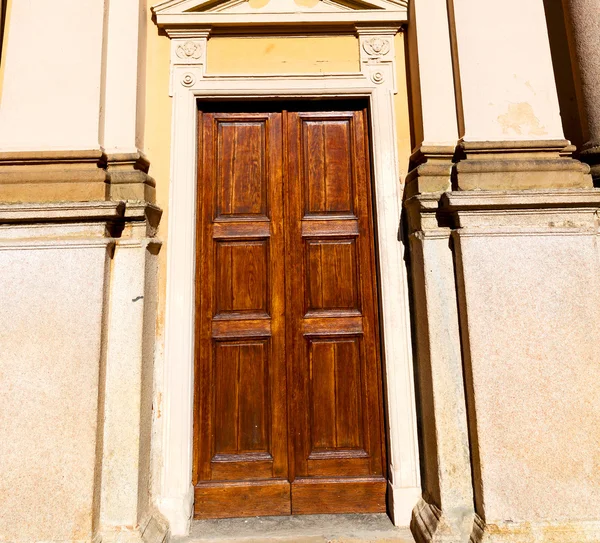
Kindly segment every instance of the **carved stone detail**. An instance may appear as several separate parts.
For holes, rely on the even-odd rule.
[[[383,83],[385,78],[383,73],[381,71],[377,71],[373,73],[372,72],[371,78],[374,83],[379,84]]]
[[[190,87],[194,85],[196,81],[196,80],[195,76],[191,73],[188,72],[183,75],[181,80],[181,84],[185,87]]]
[[[177,47],[176,52],[177,56],[182,59],[194,59],[196,60],[201,58],[203,51],[201,43],[190,40],[182,44]]]
[[[373,37],[368,39],[363,42],[363,48],[368,55],[374,57],[379,57],[384,56],[390,51],[391,45],[389,40],[377,37]]]

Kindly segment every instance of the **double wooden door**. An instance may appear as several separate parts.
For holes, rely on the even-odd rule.
[[[375,259],[366,109],[359,107],[320,111],[289,105],[287,109],[249,113],[205,110],[199,113],[196,387],[194,450],[195,515],[198,519],[242,516],[385,511],[386,481]]]

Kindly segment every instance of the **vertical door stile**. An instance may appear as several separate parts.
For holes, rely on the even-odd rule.
[[[288,450],[288,480],[292,483],[295,478],[296,467],[294,459],[296,454],[295,435],[295,421],[297,410],[295,389],[296,385],[293,360],[293,333],[291,320],[286,318],[285,345],[285,354],[288,391],[286,405],[288,416],[287,436]],[[291,213],[290,186],[289,188],[290,169],[294,159],[290,154],[290,137],[289,112],[283,108],[282,113],[283,166],[282,193],[283,213],[285,222],[284,231],[284,261],[286,271],[290,269],[293,261],[291,257],[292,246],[290,238],[290,230],[287,226],[288,218]],[[285,308],[287,318],[291,310],[294,289],[293,278],[286,272],[285,283]],[[291,499],[291,486],[290,488],[290,501]]]

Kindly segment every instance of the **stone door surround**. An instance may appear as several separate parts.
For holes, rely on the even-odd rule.
[[[385,364],[386,404],[389,437],[388,482],[392,514],[397,525],[408,525],[412,510],[420,495],[420,484],[407,280],[402,245],[398,240],[398,228],[402,206],[397,158],[393,97],[396,91],[394,37],[407,18],[406,3],[395,0],[370,0],[369,4],[356,1],[356,10],[332,1],[318,3],[313,10],[257,13],[245,8],[247,3],[236,1],[216,3],[197,0],[170,0],[153,7],[158,26],[171,38],[171,93],[173,101],[167,284],[163,405],[163,462],[160,487],[159,508],[169,521],[173,535],[188,534],[193,506],[192,467],[192,440],[194,337],[197,116],[197,101],[204,99],[324,98],[337,97],[367,98],[371,115],[373,177],[378,235],[383,346]],[[211,75],[206,73],[207,42],[216,26],[220,33],[235,29],[236,35],[253,36],[252,25],[260,23],[263,34],[269,25],[276,25],[280,36],[282,24],[290,33],[301,28],[303,35],[321,33],[324,24],[338,26],[340,33],[352,32],[359,36],[360,71],[355,73],[302,75]]]

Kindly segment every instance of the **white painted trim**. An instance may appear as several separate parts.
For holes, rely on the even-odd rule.
[[[197,135],[197,98],[242,98],[247,99],[271,97],[310,98],[343,96],[369,98],[372,123],[372,143],[381,290],[389,436],[389,483],[392,493],[394,521],[399,525],[407,525],[420,493],[420,483],[407,279],[403,257],[404,246],[397,239],[402,206],[396,143],[394,106],[395,60],[393,37],[398,27],[384,29],[360,30],[361,73],[343,75],[246,77],[204,76],[207,34],[186,29],[185,35],[173,35],[171,61],[173,109],[168,247],[167,295],[163,403],[164,434],[163,439],[164,458],[159,504],[161,512],[170,520],[172,535],[187,535],[189,528],[193,503],[192,474],[194,331],[194,319]]]

